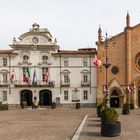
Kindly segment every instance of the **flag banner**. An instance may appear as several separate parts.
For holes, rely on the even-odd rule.
[[[93,64],[97,66],[95,67],[100,67],[101,66],[101,62],[98,58],[96,54],[95,57],[93,61]]]
[[[46,69],[45,80],[46,84],[48,84],[48,79],[49,77],[48,72],[48,68]]]
[[[15,79],[14,66],[12,68],[10,79],[11,83],[14,84]]]
[[[106,93],[106,85],[104,85],[103,88],[103,93]]]
[[[136,89],[136,85],[135,80],[133,84],[134,89]]]
[[[127,89],[128,93],[131,93],[131,87],[129,86],[127,86]]]
[[[25,78],[25,82],[29,84],[30,76],[30,72],[28,66],[26,69]]]
[[[34,69],[33,78],[32,85],[37,85],[37,78],[36,73],[36,69]]]

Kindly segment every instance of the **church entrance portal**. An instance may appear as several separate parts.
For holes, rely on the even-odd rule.
[[[27,106],[31,106],[32,104],[32,91],[28,90],[22,90],[20,94],[20,101],[23,102],[21,101],[26,101],[27,102]]]
[[[119,103],[120,105],[119,101],[120,103],[119,96],[116,90],[114,90],[111,95],[110,98],[110,106],[113,107],[119,107]]]
[[[40,106],[50,106],[52,103],[52,92],[49,90],[42,90],[41,92],[40,90],[39,96],[39,100]]]

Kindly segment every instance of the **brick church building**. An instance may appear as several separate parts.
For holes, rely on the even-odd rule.
[[[122,107],[125,102],[132,103],[134,103],[135,107],[140,107],[140,24],[134,25],[136,26],[131,27],[130,22],[130,18],[129,14],[127,14],[126,19],[126,26],[122,32],[112,37],[107,39],[106,43],[102,38],[102,31],[100,27],[99,26],[98,35],[98,40],[96,43],[98,50],[98,58],[102,61],[102,66],[98,68],[97,77],[97,104],[101,103],[105,97],[106,95],[104,90],[106,85],[106,69],[103,65],[104,64],[106,63],[106,49],[105,47],[107,43],[108,47],[108,62],[111,64],[108,69],[108,86],[110,102],[110,106],[115,107]],[[131,90],[129,94],[128,89],[128,88],[129,86]]]

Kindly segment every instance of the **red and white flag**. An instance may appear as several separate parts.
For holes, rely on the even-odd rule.
[[[96,67],[100,67],[101,66],[101,62],[98,58],[96,54],[93,61],[93,64],[97,65],[96,66]]]
[[[14,83],[15,79],[14,67],[12,67],[11,76],[10,75],[10,80],[12,84]]]
[[[106,93],[106,85],[104,85],[103,88],[103,92]]]
[[[45,80],[47,85],[49,76],[48,73],[48,69],[46,69]]]
[[[136,84],[134,80],[134,85],[133,86],[135,90],[136,88]]]
[[[131,93],[131,87],[129,86],[127,86],[127,89],[128,93]]]

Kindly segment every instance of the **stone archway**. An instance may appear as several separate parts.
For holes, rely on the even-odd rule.
[[[32,106],[32,91],[28,90],[22,90],[20,93],[20,101],[23,102],[21,101],[26,101],[27,102],[27,106]]]
[[[52,103],[52,92],[49,90],[41,90],[39,93],[39,100],[40,106],[50,106]]]

